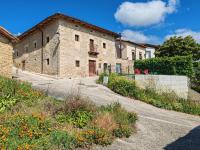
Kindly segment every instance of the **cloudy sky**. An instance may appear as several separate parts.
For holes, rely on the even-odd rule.
[[[2,26],[14,34],[18,34],[22,33],[50,15],[58,12],[73,16],[80,19],[113,31],[118,33],[122,33],[123,37],[136,42],[145,43],[161,44],[166,39],[174,35],[183,36],[192,35],[200,44],[200,23],[199,19],[200,13],[199,9],[200,7],[200,0],[130,0],[126,1],[122,0],[27,0],[1,0],[0,19],[0,26]]]

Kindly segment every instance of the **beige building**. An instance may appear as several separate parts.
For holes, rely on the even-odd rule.
[[[93,76],[105,71],[129,73],[129,65],[132,66],[132,61],[128,61],[127,57],[117,56],[120,50],[116,48],[116,39],[120,36],[113,32],[96,26],[74,18],[61,14],[56,14],[49,17],[18,37],[20,41],[14,46],[14,61],[16,66],[24,70],[40,73],[52,75],[56,75],[62,77],[82,77]]]
[[[12,43],[17,41],[17,38],[16,38],[12,35],[6,30],[2,27],[0,27],[0,75],[3,76],[10,78],[12,77],[12,71],[13,59],[12,54],[13,56],[12,52],[13,54],[13,48]]]

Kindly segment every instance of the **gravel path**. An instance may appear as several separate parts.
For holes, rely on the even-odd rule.
[[[48,76],[42,76],[38,74],[34,74],[27,72],[23,72],[19,71],[18,75],[16,75],[14,70],[14,75],[18,77],[21,80],[28,81],[32,83],[35,88],[43,90],[51,96],[62,99],[66,97],[71,92],[77,93],[78,92],[85,96],[90,98],[94,102],[98,105],[102,105],[109,104],[115,102],[120,102],[127,110],[136,112],[139,116],[139,120],[137,123],[137,134],[135,134],[128,139],[117,139],[111,146],[105,147],[94,147],[93,150],[163,150],[200,150],[200,117],[177,112],[160,109],[144,103],[140,101],[135,100],[123,97],[114,93],[107,88],[101,85],[97,85],[95,82],[95,78],[73,79],[58,79],[52,78]]]

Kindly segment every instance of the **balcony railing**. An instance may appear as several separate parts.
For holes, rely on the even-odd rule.
[[[95,44],[89,44],[89,47],[90,49],[88,53],[91,55],[98,55],[99,54],[98,50],[98,46]]]

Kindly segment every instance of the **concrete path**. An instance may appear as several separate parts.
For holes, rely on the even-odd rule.
[[[51,78],[48,76],[43,76],[26,72],[21,72],[20,70],[17,76],[14,70],[14,74],[21,80],[28,81],[32,83],[35,88],[43,90],[51,96],[62,99],[64,98],[72,92],[76,93],[78,92],[85,96],[89,97],[90,99],[98,105],[102,105],[109,104],[115,102],[120,102],[127,110],[136,112],[139,116],[139,120],[137,124],[137,134],[135,134],[128,139],[119,139],[114,142],[111,146],[105,147],[96,147],[93,149],[100,150],[163,150],[200,150],[200,117],[196,116],[189,115],[172,111],[169,111],[157,108],[139,101],[123,97],[114,93],[107,88],[101,85],[97,85],[95,82],[95,78],[73,79],[59,79]]]

